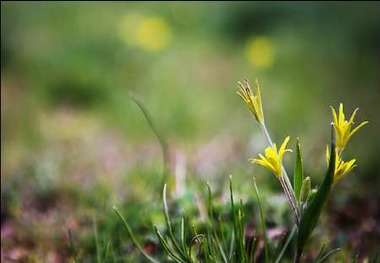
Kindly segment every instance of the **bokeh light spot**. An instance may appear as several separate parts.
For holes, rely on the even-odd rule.
[[[130,14],[123,18],[121,22],[120,27],[121,36],[126,43],[130,45],[138,47],[146,51],[159,51],[164,49],[168,47],[172,39],[172,35],[170,27],[166,21],[162,17],[156,16],[145,16],[137,14]]]
[[[272,66],[274,62],[274,49],[272,41],[267,37],[257,37],[249,40],[246,47],[246,54],[248,59],[251,64],[258,68],[264,69],[268,68]]]

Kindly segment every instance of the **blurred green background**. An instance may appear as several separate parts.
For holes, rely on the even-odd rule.
[[[340,102],[344,103],[347,114],[359,107],[358,121],[369,120],[369,124],[354,136],[346,152],[346,158],[357,158],[358,166],[335,190],[325,221],[334,241],[350,250],[366,253],[375,250],[380,234],[379,154],[380,70],[380,7],[379,3],[181,3],[19,3],[1,2],[1,220],[2,259],[21,259],[32,262],[63,262],[69,255],[67,228],[72,230],[84,258],[93,251],[92,217],[98,219],[102,234],[117,232],[117,220],[108,210],[115,203],[122,203],[127,211],[133,211],[132,225],[142,234],[152,232],[148,222],[137,218],[160,207],[162,157],[159,144],[140,110],[129,96],[134,96],[145,105],[159,131],[168,143],[170,172],[184,182],[176,190],[177,196],[198,191],[195,182],[210,181],[216,191],[225,192],[224,183],[232,173],[240,193],[248,198],[252,193],[251,178],[255,173],[259,184],[270,196],[281,191],[274,179],[265,171],[248,163],[247,159],[264,149],[265,141],[249,113],[236,94],[238,79],[260,80],[267,124],[275,141],[279,142],[289,134],[293,148],[296,136],[301,139],[307,173],[316,183],[320,182],[325,166],[324,148],[329,139],[330,105],[337,107]],[[131,261],[138,253],[130,253],[130,245],[119,250],[120,255],[129,254]],[[292,170],[294,156],[289,155],[286,164]]]

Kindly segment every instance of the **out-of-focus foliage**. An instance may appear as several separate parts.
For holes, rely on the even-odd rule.
[[[287,134],[296,134],[304,146],[302,154],[317,162],[303,164],[314,182],[321,182],[325,162],[323,145],[328,141],[329,106],[344,102],[348,112],[359,106],[358,123],[364,119],[370,122],[361,132],[361,139],[353,138],[350,146],[346,149],[347,155],[354,152],[358,165],[350,178],[342,183],[330,204],[331,223],[329,229],[336,244],[347,244],[347,251],[372,251],[379,238],[379,158],[380,66],[380,5],[376,3],[166,3],[21,3],[1,2],[1,139],[2,157],[1,186],[2,249],[8,257],[27,254],[33,260],[68,256],[60,248],[67,246],[67,229],[71,229],[83,256],[90,256],[94,250],[92,217],[97,217],[101,242],[107,243],[111,235],[121,235],[115,254],[129,254],[132,261],[140,255],[123,241],[117,222],[109,208],[116,202],[128,216],[132,227],[142,236],[151,232],[150,222],[164,222],[159,211],[160,202],[155,203],[162,187],[162,158],[159,145],[139,109],[130,98],[129,93],[142,101],[151,114],[157,127],[169,143],[171,171],[195,188],[199,180],[209,180],[221,194],[226,192],[225,183],[231,172],[236,180],[235,186],[245,199],[252,197],[252,186],[246,183],[254,172],[263,193],[280,188],[263,170],[250,167],[246,160],[263,149],[264,140],[235,93],[238,79],[260,79],[266,121],[277,142]],[[270,222],[283,221],[283,199],[268,200]],[[186,190],[180,207],[185,210],[192,205],[194,197],[190,190]],[[367,219],[357,219],[360,210]]]

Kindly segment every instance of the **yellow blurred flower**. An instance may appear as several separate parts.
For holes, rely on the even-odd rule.
[[[144,18],[141,22],[137,27],[136,32],[136,39],[138,44],[145,49],[154,51],[163,49],[163,48],[167,47],[170,41],[171,35],[169,28],[166,22],[162,18],[156,17],[152,17],[148,18]]]
[[[340,103],[338,115],[335,110],[332,106],[331,106],[333,117],[333,124],[335,132],[336,138],[336,144],[338,152],[342,152],[349,140],[352,136],[355,133],[362,127],[368,123],[368,121],[365,121],[360,124],[352,130],[352,126],[354,123],[354,119],[356,114],[358,110],[358,108],[355,109],[351,116],[349,120],[346,120],[343,108],[343,104],[341,103]]]
[[[246,48],[246,54],[248,59],[250,63],[254,65],[255,67],[264,69],[272,66],[274,62],[274,50],[272,42],[268,37],[257,37],[248,41]]]
[[[247,105],[249,109],[259,123],[264,124],[264,117],[263,113],[261,97],[260,88],[258,80],[256,80],[256,94],[254,94],[249,83],[246,79],[243,85],[243,83],[239,81],[238,83],[240,87],[237,93],[243,100]]]
[[[166,48],[170,44],[172,36],[171,32],[170,27],[165,20],[161,17],[155,16],[151,16],[147,17],[142,15],[136,14],[130,14],[122,19],[120,26],[120,35],[128,44],[136,46],[144,50],[149,51],[159,51]]]
[[[356,159],[353,159],[347,162],[342,160],[340,156],[340,154],[336,153],[335,165],[334,180],[334,184],[336,183],[345,177],[353,168],[357,166],[355,163],[356,163]],[[330,153],[328,145],[326,148],[326,159],[327,163],[329,163],[330,157]]]
[[[288,143],[290,139],[289,135],[288,137],[286,137],[279,150],[277,150],[277,146],[274,143],[272,147],[267,147],[265,150],[265,157],[261,154],[259,154],[260,159],[250,159],[251,162],[262,166],[273,172],[275,176],[280,177],[282,176],[282,161],[283,157],[286,152],[292,152],[292,150],[290,149],[286,149]]]

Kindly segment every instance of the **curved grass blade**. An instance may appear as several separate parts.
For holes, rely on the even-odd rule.
[[[146,259],[152,263],[159,263],[159,261],[158,261],[146,253],[137,240],[134,235],[129,225],[125,219],[121,214],[115,205],[114,207],[113,205],[113,210],[116,214],[121,220],[122,221],[125,228],[133,243]]]
[[[326,261],[329,257],[341,251],[341,249],[339,248],[335,248],[337,249],[333,249],[323,254],[323,256],[320,256],[322,257],[315,262],[316,263],[322,263]]]
[[[153,119],[151,115],[143,103],[131,95],[129,95],[129,96],[133,102],[137,105],[143,114],[149,126],[155,135],[158,140],[162,152],[163,160],[163,169],[162,173],[163,179],[162,177],[163,182],[169,181],[167,179],[169,172],[169,154],[168,145],[165,139],[159,131],[153,121]]]
[[[169,235],[170,240],[178,254],[181,255],[181,258],[186,259],[190,262],[191,262],[191,259],[189,259],[187,254],[186,251],[182,250],[175,237],[171,222],[169,214],[166,196],[166,190],[167,186],[168,185],[164,184],[163,193],[163,205],[165,220],[167,228]]]
[[[316,258],[316,260],[318,260],[322,257],[325,252],[326,248],[326,244],[324,242],[321,246],[320,250]]]
[[[197,243],[197,242],[201,245],[204,239],[205,239],[205,235],[203,234],[195,234],[192,239],[190,243],[191,243],[189,251],[189,255],[193,254],[192,253],[192,249]]]
[[[287,239],[280,252],[276,259],[275,263],[280,263],[285,252],[294,236],[294,233],[295,235],[297,229],[296,224],[292,229],[290,233],[287,238]]]
[[[160,242],[160,243],[166,252],[169,256],[170,257],[177,262],[184,263],[186,262],[180,258],[179,254],[178,256],[175,251],[172,251],[169,245],[156,226],[154,226],[154,229],[157,236]]]

